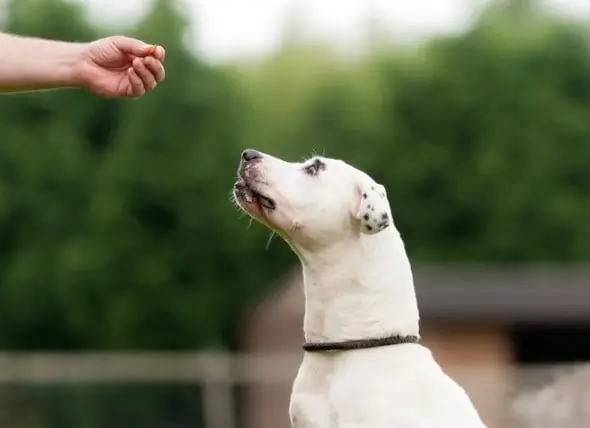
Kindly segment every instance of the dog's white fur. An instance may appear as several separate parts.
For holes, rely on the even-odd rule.
[[[340,160],[324,158],[314,158],[302,163],[290,163],[265,154],[254,161],[241,164],[240,179],[253,189],[275,201],[275,209],[263,208],[249,197],[236,193],[236,202],[250,215],[278,232],[298,255],[303,268],[305,301],[304,333],[307,342],[334,342],[347,340],[376,338],[394,335],[419,335],[419,317],[410,264],[400,235],[393,222],[385,189],[363,172]],[[361,350],[305,353],[293,386],[289,411],[293,428],[486,428],[464,390],[443,372],[428,349],[418,344],[404,344]],[[320,168],[311,167],[317,161]]]

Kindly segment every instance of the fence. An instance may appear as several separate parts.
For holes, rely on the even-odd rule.
[[[233,388],[237,386],[261,385],[289,387],[293,379],[293,372],[284,368],[297,366],[301,358],[301,354],[270,354],[262,355],[201,352],[197,353],[99,353],[82,354],[63,353],[0,353],[0,385],[49,385],[72,386],[80,384],[103,385],[113,383],[128,383],[148,385],[166,384],[201,385],[201,407],[203,411],[203,423],[206,428],[234,428],[244,425],[235,419],[237,405]],[[590,392],[590,370],[583,366],[545,366],[514,369],[520,385],[528,386],[538,392],[516,399],[514,408],[521,421],[516,426],[526,428],[532,427],[539,428],[558,423],[569,428],[590,427]],[[474,366],[472,376],[482,379],[480,387],[485,388],[486,376],[482,376]],[[547,384],[552,385],[544,389],[538,389]],[[559,380],[552,383],[556,376]]]
[[[285,372],[284,367],[294,364],[294,359],[300,360],[300,355],[279,354],[265,355],[241,355],[211,352],[198,353],[136,353],[129,354],[109,353],[6,353],[0,354],[0,385],[62,385],[124,383],[128,382],[150,384],[166,383],[183,384],[198,384],[202,387],[201,404],[204,414],[204,423],[207,428],[235,428],[237,424],[234,411],[219,411],[219,409],[235,409],[236,405],[233,390],[234,385],[267,384],[284,384],[292,382],[292,377]]]

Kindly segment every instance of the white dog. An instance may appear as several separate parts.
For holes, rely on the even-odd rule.
[[[304,332],[306,341],[304,357],[293,386],[289,412],[293,428],[486,428],[464,390],[445,374],[427,349],[419,344],[419,318],[410,264],[401,238],[393,223],[385,189],[366,174],[340,160],[315,157],[303,163],[290,163],[253,150],[246,150],[242,154],[234,195],[236,202],[245,212],[278,233],[299,257],[303,270],[305,298]]]

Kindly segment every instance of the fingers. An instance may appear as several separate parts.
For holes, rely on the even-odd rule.
[[[165,78],[165,71],[163,63],[166,54],[165,49],[161,46],[148,44],[140,40],[124,36],[113,36],[108,39],[117,49],[131,59],[131,66],[127,71],[127,78],[129,83],[126,90],[126,95],[130,97],[139,97],[152,90]]]
[[[153,90],[165,77],[165,70],[163,64],[153,57],[147,57],[145,58],[135,58],[132,63],[132,67],[128,69],[129,86],[127,91],[127,95],[133,97],[138,97],[143,95],[147,92]]]
[[[152,56],[162,62],[165,60],[165,49],[161,46],[148,44],[140,40],[124,36],[113,36],[109,38],[116,47],[124,53],[127,54],[138,57]]]
[[[149,56],[152,56],[161,62],[164,62],[165,58],[165,50],[162,46],[156,45],[152,45],[149,50],[148,53]]]
[[[134,68],[128,68],[127,72],[129,80],[129,86],[127,89],[127,96],[132,97],[139,97],[145,94],[146,91],[142,80],[137,73]]]
[[[153,53],[152,55],[161,62],[164,62],[166,54],[165,50],[162,46],[156,45],[154,48]]]
[[[144,42],[140,40],[124,36],[113,36],[108,39],[112,43],[121,51],[126,54],[130,54],[134,56],[140,57],[144,57],[150,54],[153,50],[153,46]]]
[[[152,73],[147,67],[146,64],[148,58],[142,59],[144,58],[137,58],[132,61],[132,66],[137,75],[140,77],[147,92],[154,89],[157,83],[155,76]]]
[[[145,68],[146,67],[155,79],[157,84],[165,79],[165,70],[164,66],[161,61],[153,57],[148,57],[144,59]]]

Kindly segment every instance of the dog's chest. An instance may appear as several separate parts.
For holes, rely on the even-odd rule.
[[[290,410],[291,428],[337,428],[334,415],[329,408],[329,402],[321,394],[302,394],[294,393],[291,398]]]
[[[359,351],[339,356],[305,356],[293,386],[290,408],[292,428],[388,428],[395,427],[418,428],[485,428],[464,391],[442,372],[440,368],[434,361],[429,351],[421,347],[400,345],[394,348]]]
[[[289,410],[292,428],[336,428],[332,406],[330,405],[328,393],[334,369],[333,364],[330,357],[318,356],[305,356],[293,385]]]

